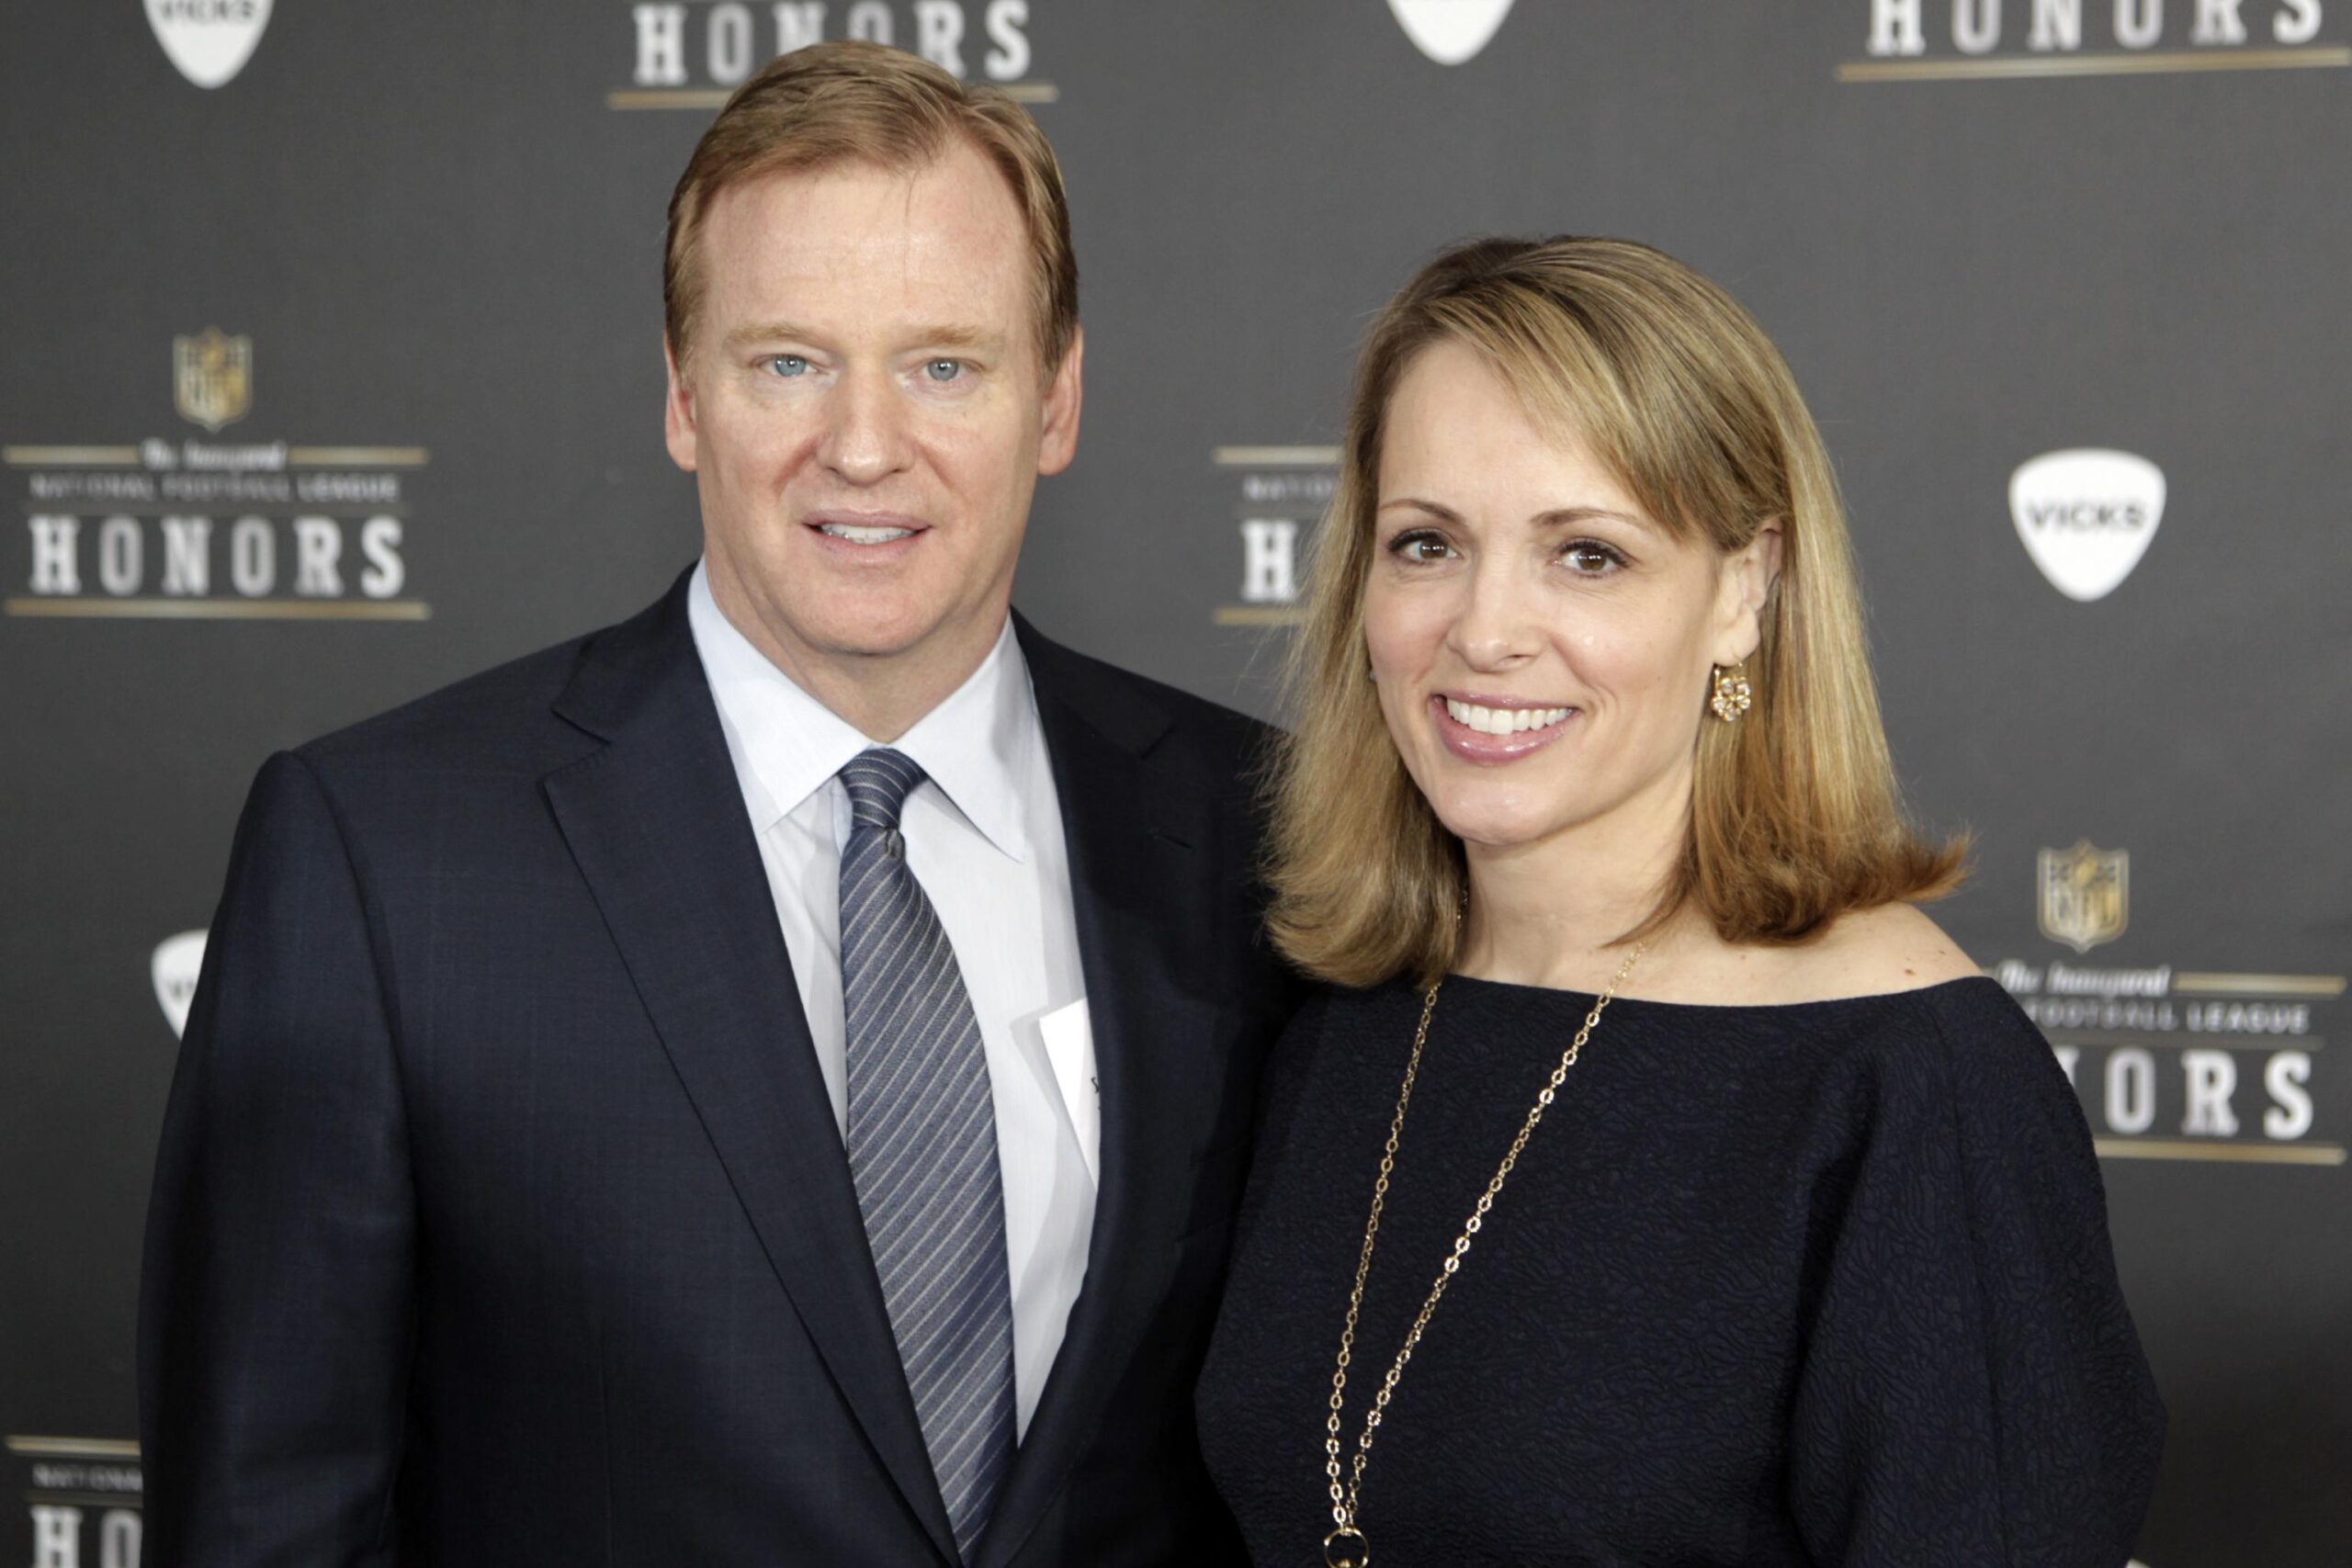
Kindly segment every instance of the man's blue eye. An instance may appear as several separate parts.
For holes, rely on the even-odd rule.
[[[772,357],[768,363],[776,375],[786,378],[794,378],[802,375],[808,367],[806,358],[797,355],[781,355]]]
[[[955,380],[962,374],[964,367],[961,361],[941,357],[926,363],[925,373],[934,382],[947,382]]]

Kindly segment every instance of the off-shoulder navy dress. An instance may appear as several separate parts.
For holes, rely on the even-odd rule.
[[[2116,1279],[2095,1156],[2078,1105],[2044,1041],[1994,982],[1974,977],[1892,995],[1767,1008],[1612,1002],[1444,1297],[1385,1416],[1365,1475],[1360,1517],[1375,1568],[1539,1564],[1866,1568],[2122,1568],[2149,1501],[2164,1415]],[[1323,1443],[1332,1366],[1379,1158],[1419,1015],[1419,993],[1401,985],[1323,994],[1297,1017],[1277,1050],[1220,1319],[1197,1395],[1200,1432],[1213,1474],[1260,1565],[1320,1564],[1329,1515]],[[1351,1455],[1368,1393],[1387,1369],[1446,1251],[1593,998],[1456,977],[1442,986],[1401,1141],[1356,1342],[1344,1437]]]

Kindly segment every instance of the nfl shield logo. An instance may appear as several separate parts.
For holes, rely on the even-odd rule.
[[[174,338],[175,395],[176,410],[184,417],[215,434],[249,412],[252,389],[252,343],[246,335],[230,336],[209,327],[198,337]]]
[[[1389,0],[1390,7],[1410,40],[1430,59],[1446,66],[1464,63],[1480,52],[1494,36],[1511,7],[1514,0]]]
[[[2064,852],[2044,849],[2040,852],[2040,930],[2050,939],[2071,945],[2079,954],[2122,934],[2128,924],[2128,851],[2098,851],[2086,840]]]
[[[157,1000],[176,1036],[184,1032],[209,936],[205,929],[174,934],[156,947],[152,957],[151,969]]]
[[[153,31],[175,68],[191,83],[204,89],[219,88],[235,77],[250,59],[268,22],[274,0],[146,0],[146,9]]]

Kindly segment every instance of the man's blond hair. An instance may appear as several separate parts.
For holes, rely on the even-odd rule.
[[[816,44],[779,56],[734,91],[695,148],[671,197],[664,264],[665,333],[674,360],[685,366],[703,290],[699,252],[701,231],[712,201],[729,186],[763,175],[860,163],[896,172],[919,169],[947,152],[959,139],[981,153],[1001,173],[1021,212],[1035,263],[1035,321],[1044,374],[1052,377],[1069,350],[1078,330],[1078,277],[1060,172],[1051,148],[1029,114],[998,88],[967,85],[944,70],[910,53],[856,39]]]

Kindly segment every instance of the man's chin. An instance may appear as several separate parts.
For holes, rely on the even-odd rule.
[[[809,647],[833,659],[883,661],[922,659],[937,651],[981,639],[977,617],[898,611],[859,615],[829,614],[818,624],[807,627],[804,639]]]
[[[933,639],[954,615],[937,604],[925,604],[903,592],[865,592],[826,584],[815,593],[762,595],[759,615],[776,641],[822,656],[840,658],[888,658],[912,652]]]
[[[922,662],[933,658],[978,660],[1003,625],[1004,607],[907,592],[907,584],[869,584],[865,592],[803,577],[792,593],[754,593],[752,608],[762,626],[752,639],[788,671],[804,660],[818,660],[847,666]]]

